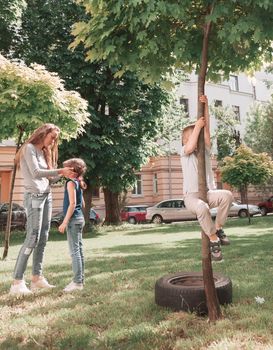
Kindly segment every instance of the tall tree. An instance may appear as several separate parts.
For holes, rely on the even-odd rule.
[[[223,181],[240,190],[243,188],[246,194],[246,202],[248,206],[247,192],[248,194],[248,188],[250,184],[257,185],[265,184],[272,178],[273,174],[273,162],[270,157],[265,153],[254,153],[251,149],[243,144],[237,148],[235,154],[231,157],[225,157],[221,168],[222,178]],[[250,224],[250,217],[248,213],[249,221]]]
[[[88,21],[78,23],[73,30],[76,37],[74,47],[83,41],[88,50],[87,57],[90,61],[107,60],[111,66],[118,64],[120,68],[116,75],[121,75],[128,70],[136,72],[143,78],[149,81],[157,81],[162,78],[162,74],[171,73],[177,68],[188,71],[195,70],[198,75],[198,97],[204,93],[205,81],[207,77],[214,78],[221,73],[226,77],[232,72],[249,67],[257,68],[265,60],[271,60],[273,32],[272,22],[273,14],[273,3],[267,0],[258,1],[252,0],[242,0],[226,2],[209,0],[190,1],[190,0],[169,1],[149,0],[125,2],[121,0],[78,0],[86,9],[90,16]],[[208,241],[203,233],[202,248],[203,272],[210,320],[217,320],[221,315],[212,277],[212,270],[208,246]],[[199,137],[198,156],[199,184],[200,198],[205,199],[206,195],[204,149],[204,136],[202,132]],[[198,103],[198,119],[204,114],[203,105]]]
[[[154,147],[153,139],[157,133],[159,118],[161,114],[161,105],[168,102],[168,98],[162,89],[157,86],[150,86],[140,81],[131,73],[119,78],[114,76],[117,69],[109,67],[106,63],[95,63],[91,65],[85,61],[85,51],[82,45],[72,52],[67,48],[73,38],[70,33],[71,27],[74,22],[86,18],[83,9],[72,0],[46,0],[27,0],[28,6],[22,17],[21,43],[19,40],[15,56],[23,59],[27,62],[37,62],[46,66],[49,70],[57,72],[64,80],[65,86],[79,91],[82,96],[88,100],[90,112],[92,112],[92,123],[85,128],[86,133],[71,143],[64,142],[60,150],[60,159],[74,155],[83,156],[88,166],[86,177],[88,187],[85,192],[87,206],[85,215],[88,215],[92,191],[95,186],[102,186],[104,190],[106,203],[106,220],[110,223],[119,223],[118,193],[134,181],[134,171],[139,169],[148,156],[152,154]]]
[[[17,139],[16,153],[24,141],[33,131],[43,123],[48,122],[52,122],[61,127],[61,136],[68,139],[76,136],[84,130],[83,127],[88,121],[87,102],[81,98],[77,92],[65,90],[60,78],[55,74],[53,75],[46,71],[43,67],[35,65],[31,68],[24,65],[11,62],[0,55],[0,112],[1,116],[0,123],[0,140],[11,138]],[[13,170],[11,188],[9,201],[10,201],[5,238],[5,246],[3,255],[3,259],[7,256],[9,246],[12,205],[14,183],[16,174],[16,164]]]

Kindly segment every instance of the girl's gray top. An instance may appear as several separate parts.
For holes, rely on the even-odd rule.
[[[194,193],[198,192],[198,160],[195,152],[188,155],[185,154],[184,147],[183,145],[181,155],[181,160],[183,175],[183,192],[185,196],[188,193]],[[206,181],[208,189],[212,190],[216,189],[214,178],[212,170],[210,154],[210,151],[207,147],[205,151],[206,175]]]
[[[44,156],[43,151],[36,148],[33,144],[30,143],[25,145],[20,161],[20,166],[22,175],[24,179],[24,187],[26,192],[33,193],[46,193],[50,192],[50,184],[57,181],[60,178],[56,169],[49,169]]]

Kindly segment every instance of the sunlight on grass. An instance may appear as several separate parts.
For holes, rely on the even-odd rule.
[[[266,350],[273,349],[272,311],[273,307],[273,270],[272,257],[273,235],[273,216],[252,218],[252,225],[247,225],[247,220],[229,219],[226,230],[233,245],[223,248],[224,260],[221,264],[213,263],[214,271],[231,277],[233,285],[233,304],[222,308],[224,318],[213,324],[209,324],[205,318],[182,312],[178,313],[158,306],[154,303],[154,282],[163,275],[180,271],[201,271],[201,249],[200,230],[196,222],[185,222],[169,225],[127,225],[115,227],[98,227],[96,233],[92,231],[85,234],[84,242],[86,283],[84,290],[74,294],[63,294],[62,289],[72,278],[71,266],[67,242],[56,231],[52,230],[45,257],[45,276],[57,287],[50,291],[43,291],[31,296],[17,299],[8,295],[14,265],[23,237],[22,233],[14,236],[7,261],[0,262],[0,303],[1,307],[0,322],[0,349],[54,349],[135,350]],[[30,265],[25,276],[28,282],[31,272]],[[256,297],[264,298],[264,303],[258,303]]]

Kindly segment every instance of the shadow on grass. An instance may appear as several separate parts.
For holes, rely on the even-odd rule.
[[[251,218],[251,222],[249,225],[248,220],[248,218],[228,218],[227,223],[226,221],[225,227],[244,227],[242,226],[251,227],[256,227],[260,229],[264,228],[268,228],[272,227],[273,229],[273,216],[261,217],[263,216],[256,216]]]
[[[38,349],[42,348],[53,349],[84,349],[93,348],[97,350],[114,349],[142,349],[141,345],[145,345],[145,349],[168,349],[167,344],[171,341],[169,349],[174,348],[176,338],[174,334],[170,339],[170,333],[160,334],[154,331],[161,322],[167,320],[171,311],[154,305],[154,282],[164,274],[182,271],[199,271],[201,267],[201,240],[194,239],[181,242],[177,242],[170,247],[165,247],[161,244],[120,246],[104,249],[105,255],[93,260],[89,258],[86,262],[86,284],[84,290],[75,295],[64,295],[60,290],[72,277],[71,267],[66,264],[51,266],[47,269],[47,273],[53,277],[49,280],[59,286],[54,290],[27,298],[19,299],[8,298],[0,302],[3,309],[7,307],[22,309],[21,313],[11,315],[10,323],[16,320],[20,327],[20,317],[25,320],[23,324],[27,327],[27,322],[32,322],[32,318],[44,317],[46,332],[41,332],[38,337],[35,333],[25,336],[11,333],[6,339],[2,338],[1,349]],[[213,268],[230,277],[234,284],[234,315],[230,310],[232,321],[225,326],[230,327],[239,319],[246,318],[257,310],[255,304],[251,304],[254,295],[263,295],[265,288],[270,294],[273,287],[266,266],[271,266],[273,237],[268,235],[241,237],[232,236],[232,245],[224,248],[225,261],[220,264],[214,264]],[[195,333],[198,340],[206,330],[206,320],[196,319],[195,324],[200,323],[199,331]],[[183,318],[185,335],[187,333],[187,324],[193,317],[186,314]],[[239,303],[248,305],[241,316],[239,313]],[[263,320],[264,328],[269,327],[271,320]],[[248,326],[241,325],[240,332],[248,331]],[[147,329],[138,328],[142,324],[147,325]],[[36,302],[38,307],[27,307]],[[188,323],[189,330],[194,325]],[[5,320],[6,325],[10,320]],[[192,332],[190,337],[195,337]]]
[[[187,221],[185,222],[178,223],[172,224],[160,224],[155,227],[144,229],[146,228],[144,228],[140,230],[133,230],[130,232],[126,232],[126,235],[137,235],[155,233],[160,233],[164,234],[173,233],[185,232],[200,231],[200,227],[198,223],[198,222]]]
[[[198,221],[185,221],[169,224],[159,224],[155,227],[147,227],[146,229],[143,224],[140,230],[135,229],[129,230],[131,231],[126,232],[126,235],[138,235],[154,233],[161,233],[163,234],[185,232],[200,231],[200,227]],[[247,228],[251,227],[254,228],[256,227],[260,229],[273,227],[273,216],[263,217],[259,216],[251,217],[251,224],[248,223],[248,218],[237,218],[239,217],[228,218],[224,228],[246,227]]]
[[[25,231],[12,231],[11,233],[10,242],[10,246],[19,245],[17,244],[23,243],[24,239],[25,239],[26,233]],[[62,234],[58,232],[57,228],[51,228],[50,230],[49,237],[49,241],[65,241],[68,239],[67,238],[66,234]],[[83,237],[86,238],[94,238],[105,235],[103,234],[105,233],[100,231],[100,230],[95,227],[89,227],[91,228],[87,231],[83,233]],[[5,232],[1,231],[0,232],[0,236],[1,246],[4,246],[4,242]]]

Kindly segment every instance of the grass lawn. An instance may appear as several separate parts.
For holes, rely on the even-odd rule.
[[[149,350],[206,350],[266,350],[273,349],[273,260],[272,256],[273,240],[273,216],[252,218],[252,225],[247,225],[247,219],[229,219],[225,229],[233,244],[223,248],[224,262],[213,264],[214,270],[230,277],[233,283],[233,304],[222,308],[224,318],[214,324],[209,324],[205,318],[182,312],[176,313],[158,306],[154,303],[154,282],[163,275],[180,271],[201,271],[201,248],[200,235],[197,223],[185,222],[177,224],[156,226],[152,225],[142,225],[101,228],[85,235],[84,244],[86,264],[86,282],[84,290],[73,294],[64,294],[62,290],[71,280],[72,275],[66,239],[55,231],[52,232],[46,251],[44,274],[50,282],[58,286],[53,290],[40,292],[32,296],[17,299],[8,295],[13,268],[23,238],[14,234],[7,261],[0,261],[0,302],[1,306],[0,321],[0,349],[40,349]],[[254,299],[258,296],[264,298],[264,303],[260,304]],[[31,271],[29,266],[25,278],[29,280]]]

